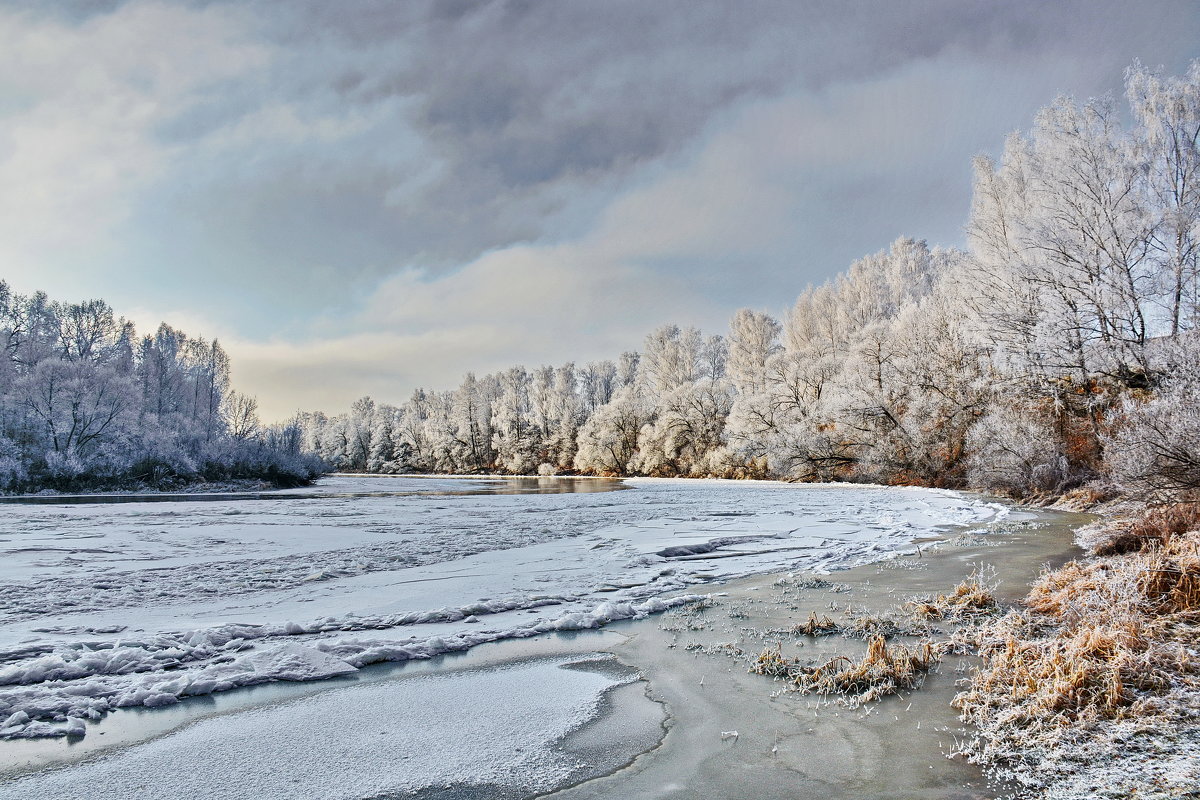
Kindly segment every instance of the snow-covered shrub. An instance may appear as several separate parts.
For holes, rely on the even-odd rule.
[[[0,490],[9,491],[14,491],[28,479],[28,470],[17,444],[7,437],[0,436]]]
[[[666,393],[659,402],[654,422],[643,427],[638,440],[638,454],[633,467],[643,474],[666,476],[695,476],[709,474],[708,456],[724,445],[723,432],[733,399],[733,387],[724,380],[703,379],[694,383],[685,384]]]
[[[1193,333],[1181,338],[1169,359],[1168,375],[1150,399],[1127,396],[1115,412],[1113,430],[1104,440],[1107,465],[1116,481],[1130,490],[1170,494],[1200,489],[1200,342]]]
[[[637,453],[639,434],[643,426],[650,421],[651,415],[638,388],[632,385],[624,387],[615,394],[612,401],[598,408],[579,431],[578,448],[575,458],[575,466],[579,471],[595,474],[624,475],[633,469],[631,463]]]
[[[1062,444],[1051,422],[1041,410],[1031,405],[1012,406],[1002,405],[993,408],[978,420],[969,430],[966,441],[968,453],[968,478],[972,486],[1023,495],[1035,492],[1056,492],[1067,488],[1072,478]]]
[[[827,481],[847,477],[849,468],[855,463],[855,459],[835,426],[828,422],[816,424],[811,420],[809,424],[780,426],[769,441],[767,462],[770,475],[804,481]]]
[[[56,481],[68,482],[82,474],[86,470],[83,462],[75,452],[58,452],[52,451],[45,454],[46,473]]]
[[[266,435],[248,440],[222,439],[204,448],[198,473],[206,480],[215,481],[238,479],[263,479],[275,485],[287,487],[305,485],[327,470],[326,465],[313,453],[301,453],[289,446],[289,437],[280,435],[278,430],[269,430]]]

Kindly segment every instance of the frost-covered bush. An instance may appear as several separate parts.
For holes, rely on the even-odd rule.
[[[772,398],[764,392],[738,393],[734,399],[725,427],[725,435],[728,447],[734,457],[744,462],[766,458],[770,452],[769,441],[777,425],[775,404]]]
[[[632,468],[643,474],[665,476],[697,476],[711,473],[709,456],[724,447],[723,430],[733,400],[733,387],[724,380],[703,379],[697,382],[684,384],[663,395],[656,409],[654,422],[643,427],[638,439],[638,453]]]
[[[1172,493],[1200,489],[1200,405],[1200,392],[1172,390],[1167,394],[1142,402],[1130,398],[1123,403],[1117,428],[1106,440],[1109,467],[1119,483],[1128,488]]]
[[[1179,338],[1166,356],[1166,374],[1157,390],[1148,398],[1127,396],[1116,410],[1113,428],[1104,441],[1107,463],[1114,478],[1125,487],[1133,490],[1172,494],[1200,489],[1200,340],[1195,332]]]
[[[832,422],[827,424],[781,427],[771,439],[768,464],[771,475],[803,481],[831,481],[852,477],[851,471],[856,459]]]
[[[20,487],[28,478],[28,468],[22,456],[19,446],[9,438],[0,436],[0,490],[13,491]]]
[[[578,438],[578,449],[574,461],[576,469],[587,473],[617,475],[627,474],[633,469],[632,462],[638,451],[638,438],[643,426],[651,420],[651,411],[647,407],[642,394],[634,385],[619,390],[611,402],[597,409],[580,430]]]
[[[1060,439],[1043,411],[1033,405],[1003,406],[993,407],[970,428],[966,441],[969,480],[973,486],[1024,495],[1035,492],[1056,492],[1067,488],[1072,479],[1071,471]]]
[[[327,470],[326,465],[312,453],[301,453],[297,450],[289,447],[277,436],[267,435],[248,440],[224,439],[205,448],[198,474],[208,481],[239,479],[264,479],[278,486],[297,486],[309,483]]]
[[[69,482],[84,473],[85,469],[83,462],[75,452],[60,452],[50,451],[45,456],[45,470],[47,475],[56,481],[65,483]]]

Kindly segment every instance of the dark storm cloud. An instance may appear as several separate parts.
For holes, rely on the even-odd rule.
[[[376,201],[395,210],[393,235],[381,239],[379,264],[393,260],[451,264],[510,241],[555,235],[584,183],[605,190],[638,166],[678,152],[722,112],[750,100],[797,89],[831,91],[840,83],[867,80],[907,64],[954,52],[967,61],[1006,63],[1050,50],[1095,63],[1111,39],[1152,57],[1162,41],[1195,32],[1195,7],[1184,4],[1128,4],[956,3],[824,3],[574,2],[262,4],[258,8],[262,33],[282,48],[270,81],[257,88],[265,95],[291,99],[305,107],[344,113],[347,106],[380,111],[378,127],[414,132],[438,163],[437,176],[413,183],[408,163],[391,163],[376,136],[366,138],[363,149],[309,157],[340,162],[343,183],[362,183],[368,198],[385,175],[391,186]],[[210,120],[197,119],[198,134]]]
[[[780,312],[806,283],[819,282],[903,233],[957,245],[970,196],[970,157],[997,148],[1060,90],[1083,96],[1118,89],[1123,68],[1135,57],[1177,73],[1200,52],[1200,13],[1195,2],[733,2],[667,1],[425,2],[72,2],[0,4],[0,30],[17,70],[0,74],[0,179],[37,184],[38,204],[19,197],[0,207],[0,244],[46,288],[64,287],[147,308],[187,307],[243,339],[325,337],[404,327],[436,358],[439,324],[418,303],[437,304],[448,326],[463,307],[480,323],[503,307],[507,326],[552,305],[583,309],[557,321],[600,330],[607,324],[596,297],[630,314],[600,339],[604,348],[635,346],[645,328],[694,307],[694,322],[716,326],[738,305],[760,305]],[[600,355],[565,333],[553,357]],[[511,344],[496,359],[542,360],[553,354]],[[622,303],[645,288],[680,293],[658,303]],[[464,371],[461,330],[446,374]],[[489,297],[464,297],[484,284]],[[384,352],[355,339],[359,352]]]

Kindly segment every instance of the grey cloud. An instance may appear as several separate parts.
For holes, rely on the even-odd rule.
[[[1097,4],[993,4],[938,0],[922,3],[534,2],[448,3],[442,2],[262,3],[250,5],[261,35],[277,44],[277,60],[268,75],[212,96],[160,130],[165,140],[179,145],[237,119],[267,99],[287,101],[314,112],[349,114],[356,107],[387,109],[375,122],[380,135],[295,154],[306,164],[321,163],[333,182],[380,206],[378,214],[394,213],[390,235],[367,223],[367,234],[380,237],[365,278],[395,262],[450,266],[513,241],[556,236],[574,196],[587,194],[586,182],[604,191],[646,163],[677,153],[718,117],[740,103],[799,89],[823,90],[955,50],[972,59],[1007,59],[1094,40],[1113,29],[1134,40],[1146,27],[1163,36],[1154,19],[1185,5],[1140,5],[1135,11],[1117,3],[1097,12]],[[436,179],[416,182],[388,156],[388,136],[398,141],[408,134],[420,138],[440,163]],[[308,214],[313,203],[300,195],[264,189],[281,215]],[[376,191],[381,179],[391,182],[386,192]],[[259,178],[275,179],[269,167]]]
[[[969,3],[948,0],[920,3],[768,2],[689,2],[545,2],[316,4],[307,6],[308,24],[296,23],[296,4],[262,6],[267,20],[285,20],[286,43],[298,55],[284,64],[308,86],[319,85],[297,61],[307,60],[327,75],[330,60],[344,64],[325,85],[354,102],[372,105],[396,96],[412,100],[401,115],[383,124],[412,128],[444,163],[438,180],[407,191],[401,174],[392,194],[407,197],[404,212],[416,215],[410,226],[398,219],[397,240],[429,262],[453,263],[509,241],[556,234],[535,223],[558,184],[619,179],[649,161],[676,153],[724,111],[742,102],[800,88],[818,90],[879,75],[902,65],[954,50],[973,60],[1028,58],[1046,50],[1085,51],[1117,30],[1125,43],[1160,40],[1167,19],[1186,29],[1187,4]]]
[[[8,0],[0,6],[40,15],[52,15],[61,19],[77,23],[85,21],[95,16],[110,13],[125,4],[128,0],[59,0],[53,3],[40,2],[39,0]]]
[[[819,282],[902,233],[957,244],[969,197],[969,157],[1000,145],[1007,131],[1030,124],[1034,110],[1062,89],[1086,95],[1118,87],[1121,71],[1134,56],[1177,72],[1198,51],[1200,12],[1193,2],[811,2],[591,1],[509,2],[264,0],[191,4],[226,16],[267,54],[263,65],[194,91],[169,119],[156,118],[152,138],[167,169],[154,186],[139,189],[123,227],[113,234],[120,251],[105,265],[114,286],[137,287],[139,306],[166,306],[183,296],[247,338],[312,330],[316,318],[332,330],[357,324],[354,311],[397,271],[417,266],[429,280],[453,275],[482,254],[522,243],[566,243],[590,236],[608,208],[665,173],[688,168],[709,143],[758,107],[805,101],[794,135],[812,138],[758,177],[764,194],[743,187],[757,213],[791,218],[738,248],[656,253],[628,260],[659,276],[684,276],[718,308],[753,304],[779,309],[807,282]],[[7,4],[87,27],[119,4],[78,2]],[[716,204],[725,185],[718,175],[702,185]],[[644,333],[630,330],[630,346]]]

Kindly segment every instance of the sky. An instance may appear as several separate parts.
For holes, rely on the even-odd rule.
[[[191,334],[218,338],[232,355],[235,388],[256,396],[268,421],[304,410],[340,411],[364,393],[398,405],[418,386],[452,389],[465,373],[614,357],[670,321],[722,333],[736,308],[751,307],[782,315],[806,286],[823,282],[901,235],[962,247],[974,155],[998,155],[1008,132],[1030,128],[1036,110],[1063,92],[1082,99],[1121,91],[1123,70],[1135,59],[1177,75],[1200,53],[1200,2],[885,1],[521,0],[512,2],[327,0],[214,2],[0,1],[0,276],[20,292],[43,290],[63,302],[102,297],[147,333],[163,320]]]

